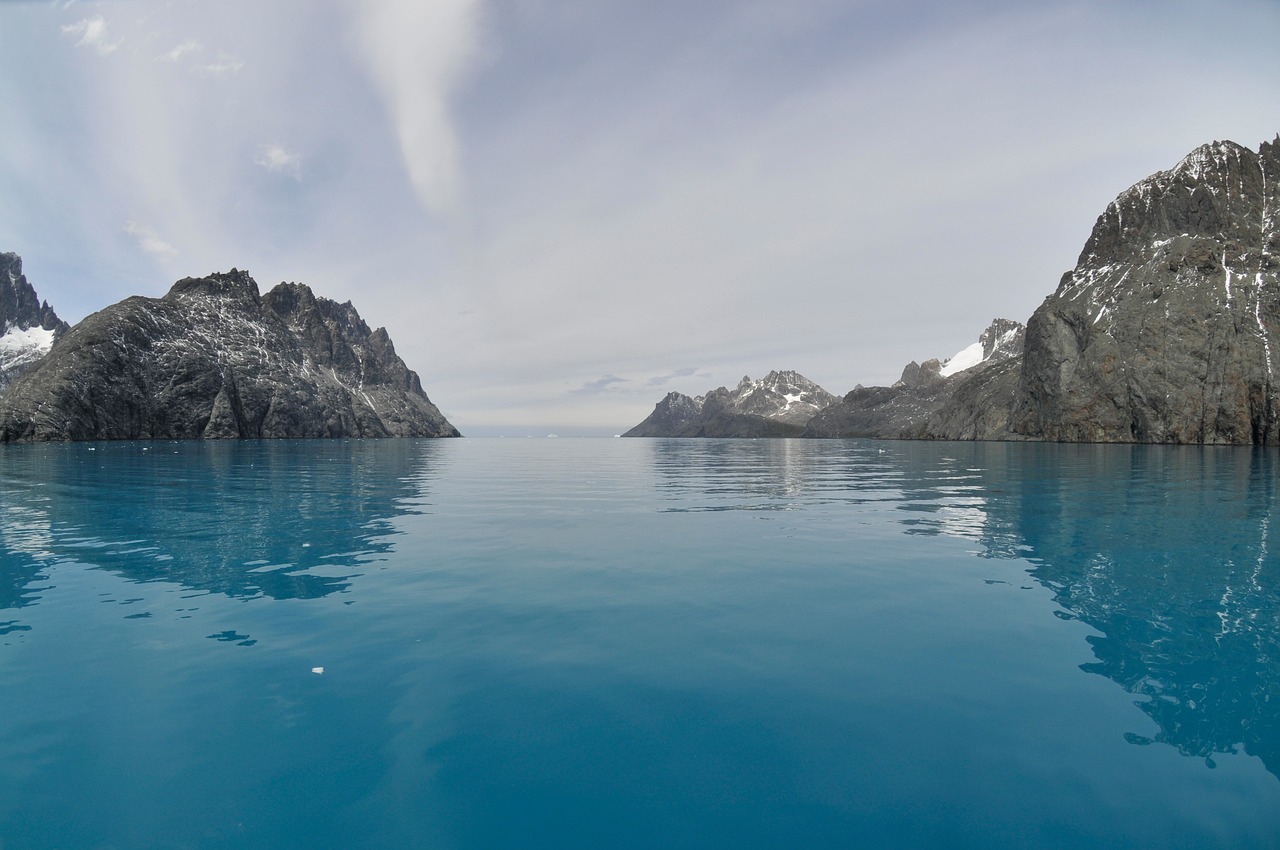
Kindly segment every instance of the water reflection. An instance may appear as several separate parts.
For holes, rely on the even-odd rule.
[[[657,476],[656,485],[670,512],[691,512],[725,510],[788,510],[831,502],[858,503],[900,499],[902,471],[891,454],[876,444],[863,441],[753,440],[658,440],[646,440],[644,446],[650,453],[650,463]]]
[[[189,589],[246,598],[309,599],[347,589],[352,578],[391,549],[394,517],[426,509],[425,488],[437,450],[434,443],[405,440],[379,444],[356,441],[318,442],[285,441],[212,443],[192,442],[113,443],[3,447],[0,477],[0,564],[0,609],[19,609],[38,602],[51,568],[63,561],[112,571],[134,582],[176,582]]]
[[[908,535],[949,535],[973,541],[979,557],[1027,559],[1029,574],[1052,591],[1060,617],[1079,619],[1100,633],[1088,639],[1096,660],[1081,669],[1107,677],[1140,698],[1137,704],[1160,728],[1155,736],[1127,735],[1132,744],[1166,743],[1213,766],[1213,755],[1244,750],[1280,778],[1280,576],[1271,529],[1275,522],[1279,457],[1274,450],[1198,447],[828,441],[652,441],[659,489],[682,510],[741,508],[767,510],[837,502],[892,513]]]

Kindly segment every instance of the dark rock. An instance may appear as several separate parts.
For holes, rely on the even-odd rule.
[[[811,418],[803,434],[807,437],[861,437],[891,439],[1001,439],[1006,437],[1024,331],[1022,324],[1006,319],[995,319],[971,346],[944,363],[934,359],[907,364],[900,380],[890,387],[857,387],[840,401]]]
[[[179,439],[318,437],[455,436],[459,435],[424,393],[418,378],[397,355],[384,329],[371,331],[352,306],[317,297],[302,284],[282,284],[263,297],[247,272],[233,271],[178,281],[162,299],[132,297],[92,315],[65,333],[45,358],[13,384],[0,402],[0,440]]]
[[[1253,152],[1229,141],[1201,146],[1170,171],[1160,172],[1125,191],[1100,216],[1076,266],[1028,321],[1025,357],[1010,418],[1012,431],[1032,438],[1067,441],[1244,444],[1280,443],[1275,370],[1280,367],[1280,280],[1275,257],[1280,248],[1280,139]]]

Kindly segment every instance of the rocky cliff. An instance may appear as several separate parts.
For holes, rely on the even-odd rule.
[[[0,395],[4,394],[9,384],[47,354],[55,340],[69,329],[68,324],[59,318],[47,302],[42,302],[23,273],[21,259],[14,253],[0,253]]]
[[[723,386],[696,398],[672,391],[656,405],[649,417],[623,435],[629,437],[741,437],[796,436],[801,434],[806,423],[818,412],[836,401],[836,397],[796,371],[773,371],[755,382],[746,375],[732,391]]]
[[[1009,411],[1016,386],[1025,328],[1018,322],[997,317],[975,342],[944,362],[936,359],[906,365],[899,381],[889,387],[858,387],[811,419],[802,434],[807,437],[868,437],[894,439],[997,439],[1007,432]]]
[[[370,330],[350,303],[340,304],[314,295],[306,285],[283,283],[263,296],[247,272],[233,271],[178,281],[162,299],[132,297],[92,315],[62,335],[46,356],[16,380],[0,400],[0,441],[318,437],[457,436],[457,432],[424,393],[417,375],[397,356],[385,329]]]
[[[1254,152],[1231,142],[1215,142],[1196,149],[1172,169],[1152,175],[1119,195],[1098,219],[1076,265],[1028,321],[1025,353],[1010,419],[1012,432],[1034,438],[1065,441],[1266,444],[1279,443],[1276,370],[1280,367],[1280,235],[1280,138]]]

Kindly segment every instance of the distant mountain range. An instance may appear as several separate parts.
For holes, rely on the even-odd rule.
[[[1280,142],[1279,138],[1254,151],[1228,141],[1202,145],[1169,170],[1157,173],[1122,192],[1099,217],[1078,261],[1025,324],[998,318],[968,347],[949,359],[909,363],[891,387],[857,387],[839,399],[795,371],[778,372],[694,397],[670,392],[628,436],[721,437],[787,436],[1236,444],[1280,445],[1280,231]],[[353,307],[316,296],[304,285],[285,282],[263,295],[247,272],[237,271],[178,281],[164,298],[128,298],[69,328],[26,280],[16,254],[0,254],[0,441],[152,438],[454,436],[458,433],[425,394],[417,375],[397,356],[385,329],[370,330]]]
[[[19,260],[9,253],[0,267],[0,292],[6,326],[16,328],[0,339],[35,340],[25,348],[13,343],[6,350],[18,353],[5,362],[5,387],[0,397],[0,442],[64,440],[322,437],[459,436],[424,392],[418,376],[399,358],[385,329],[371,330],[352,305],[315,296],[305,284],[283,283],[262,296],[253,278],[239,270],[178,281],[163,298],[131,297],[92,315],[69,330],[45,304],[36,312],[34,292],[21,276]],[[22,306],[10,312],[10,300]]]
[[[773,371],[757,381],[745,375],[734,390],[721,387],[694,398],[673,391],[659,402],[651,416],[622,436],[716,437],[721,436],[799,436],[804,430],[805,424],[821,411],[836,401],[836,397],[795,371]]]
[[[892,387],[859,387],[816,412],[799,430],[790,421],[787,433],[763,433],[760,422],[717,418],[713,428],[688,425],[704,414],[686,395],[669,394],[629,436],[770,436],[918,438],[1277,445],[1280,441],[1277,371],[1280,357],[1280,137],[1255,152],[1229,141],[1202,145],[1169,170],[1157,173],[1119,194],[1098,219],[1076,265],[1023,326],[997,319],[974,344],[946,362],[911,363]]]

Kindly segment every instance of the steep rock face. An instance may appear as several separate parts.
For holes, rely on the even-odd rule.
[[[700,396],[695,398],[673,391],[655,405],[655,409],[643,422],[626,432],[623,436],[637,437],[696,436],[697,422],[701,414],[704,397]]]
[[[1254,152],[1228,141],[1201,146],[1170,170],[1158,173],[1121,193],[1098,219],[1076,265],[1029,320],[1023,365],[1011,416],[1011,429],[1030,438],[1067,441],[1255,444],[1279,443],[1276,369],[1280,367],[1280,271],[1275,258],[1280,251],[1280,141]]]
[[[746,375],[732,391],[722,386],[698,398],[672,392],[656,405],[649,417],[622,436],[631,437],[731,437],[798,436],[803,430],[805,423],[821,410],[835,402],[837,398],[796,371],[771,371],[763,379],[753,380]]]
[[[69,325],[59,318],[47,302],[40,301],[34,289],[23,274],[21,260],[15,253],[0,253],[0,396],[19,375],[31,368],[48,353],[54,341],[69,329]]]
[[[889,387],[858,387],[810,420],[802,436],[810,437],[865,437],[889,439],[1000,439],[1006,435],[1025,328],[1018,322],[997,318],[972,344],[945,362],[934,359],[907,364],[899,381]]]
[[[385,330],[370,331],[350,304],[338,305],[298,284],[282,284],[263,297],[249,274],[234,269],[228,273],[181,280],[161,299],[132,297],[88,317],[65,334],[43,360],[16,381],[0,402],[0,441],[37,440],[434,436],[459,435],[422,391],[419,380],[396,355]]]

